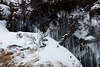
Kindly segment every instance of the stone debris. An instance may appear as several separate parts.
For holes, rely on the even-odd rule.
[[[0,52],[0,67],[12,67],[10,65],[12,64],[9,64],[13,61],[11,61],[13,57],[12,55],[13,53],[7,50],[2,50],[4,51]]]

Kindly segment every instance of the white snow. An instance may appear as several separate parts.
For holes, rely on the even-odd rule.
[[[72,35],[74,35],[80,39],[86,39],[87,36],[86,36],[89,32],[88,27],[86,30],[84,27],[84,25],[79,28],[82,30],[76,30],[74,34]]]
[[[96,38],[92,36],[88,36],[84,39],[87,40],[91,40]]]
[[[98,26],[99,27],[98,23],[96,19],[92,18],[91,21],[91,26]]]
[[[74,35],[80,39],[88,40],[92,40],[96,38],[92,36],[87,36],[89,32],[88,29],[84,29],[84,28],[81,30],[74,31],[76,32],[72,35]]]
[[[91,18],[89,17],[89,12],[86,13],[86,14],[84,14],[84,16],[85,18],[83,20],[78,20],[78,22],[80,24],[80,26],[78,26],[79,29],[76,30],[73,35],[76,36],[77,38],[79,38],[79,39],[84,39],[84,40],[92,40],[92,39],[95,39],[95,37],[91,36],[88,35],[90,32],[89,32],[89,27],[88,26],[96,26],[99,27],[98,22],[97,22],[96,18],[93,17],[91,20],[91,22],[89,22],[89,18]],[[79,11],[78,9],[77,11],[73,12],[72,14],[73,16],[80,15],[82,14],[82,12],[79,13],[76,12]],[[88,35],[88,36],[87,35]]]
[[[45,62],[45,59],[47,61],[51,61],[52,64],[56,64],[58,62],[63,62],[64,65],[68,67],[74,67],[75,65],[75,67],[81,64],[79,62],[77,65],[77,59],[73,56],[75,55],[73,55],[67,50],[65,50],[67,49],[61,46],[54,40],[48,37],[48,42],[46,43],[47,45],[42,51],[41,50],[39,54],[41,55],[38,55],[42,58],[41,59],[38,63]],[[59,47],[57,47],[58,44]],[[75,64],[76,65],[73,64],[74,62]],[[57,67],[59,67],[58,65]],[[66,59],[66,57],[67,57],[67,58]],[[72,57],[72,58],[71,59],[71,57]]]
[[[0,5],[0,10],[2,11],[1,14],[6,17],[8,17],[9,13],[10,15],[10,10],[9,6],[8,6],[1,4]]]
[[[9,5],[11,2],[15,5],[17,5],[17,3],[21,3],[23,1],[21,0],[4,0],[4,2],[5,2]]]
[[[61,11],[57,13],[57,16],[60,18],[66,15],[66,12],[65,11]]]
[[[100,8],[100,4],[95,4],[92,8],[91,6],[91,10]]]
[[[6,26],[6,21],[4,20],[1,21],[0,19],[0,33],[4,32],[8,32],[9,31],[5,28]]]
[[[46,44],[46,46],[41,48],[38,46],[39,44],[37,40],[38,40],[38,35],[37,33],[21,32],[2,32],[0,29],[0,48],[7,49],[15,53],[12,55],[15,56],[12,60],[13,60],[16,66],[19,65],[26,65],[30,64],[34,66],[37,65],[42,64],[47,65],[45,64],[49,63],[55,66],[56,67],[61,67],[61,63],[62,64],[67,67],[82,67],[82,65],[81,64],[73,54],[65,48],[59,45],[58,42],[49,37],[49,36],[45,38],[49,41],[45,41],[44,44]],[[9,46],[13,45],[22,46],[20,47],[11,47]],[[1,24],[0,28],[1,26],[5,26]],[[19,52],[19,56],[18,54]],[[24,50],[21,50],[22,49]]]

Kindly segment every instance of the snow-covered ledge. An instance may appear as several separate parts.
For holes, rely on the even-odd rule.
[[[82,67],[81,63],[78,60],[72,53],[65,48],[59,45],[58,42],[51,38],[49,36],[45,37],[43,41],[40,42],[42,42],[41,44],[43,45],[40,45],[38,40],[39,34],[35,33],[23,32],[9,32],[6,30],[8,32],[4,32],[2,31],[2,34],[0,30],[0,67]],[[1,26],[2,30],[5,29],[4,30],[7,28],[3,29],[5,28]]]

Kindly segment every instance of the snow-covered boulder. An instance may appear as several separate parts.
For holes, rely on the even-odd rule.
[[[48,36],[49,37],[45,37],[45,41],[44,39],[43,44],[45,44],[45,46],[41,47],[37,46],[39,45],[38,42],[38,34],[36,33],[20,32],[14,33],[16,32],[3,32],[5,33],[0,33],[0,44],[1,52],[3,49],[4,53],[0,54],[1,58],[5,58],[3,56],[7,55],[9,58],[9,55],[11,59],[9,59],[6,61],[5,61],[6,63],[5,63],[1,61],[0,62],[0,66],[4,66],[6,64],[6,67],[7,67],[7,64],[10,67],[16,67],[20,66],[25,67],[27,66],[32,67],[82,67],[82,65],[81,64],[73,54],[65,48],[59,45],[57,41],[54,40]],[[10,55],[8,54],[9,52],[10,54]]]

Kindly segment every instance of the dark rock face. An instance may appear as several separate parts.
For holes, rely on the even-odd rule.
[[[34,29],[34,25],[38,27],[38,29],[42,29],[40,30],[46,32],[47,29],[46,28],[44,24],[45,24],[45,22],[49,22],[48,23],[48,24],[46,23],[47,27],[48,27],[50,22],[53,20],[51,19],[57,19],[58,17],[57,18],[57,13],[62,10],[66,11],[66,13],[70,13],[69,14],[77,8],[75,7],[80,7],[78,8],[82,7],[83,8],[88,6],[89,7],[85,9],[90,10],[90,7],[94,5],[92,4],[98,0],[54,0],[54,2],[51,0],[47,0],[49,1],[45,2],[42,0],[31,0],[30,4],[27,4],[23,1],[21,5],[20,3],[18,9],[15,10],[15,8],[13,9],[11,9],[13,6],[10,6],[11,12],[11,15],[8,17],[7,22],[8,20],[8,24],[7,28],[11,31],[16,31],[14,32],[19,31],[33,32],[35,31]],[[30,5],[34,10],[30,11],[28,12],[30,13],[27,13],[27,9]],[[17,12],[20,7],[21,13],[17,15],[12,13]],[[4,3],[6,2],[2,2],[0,3]],[[52,20],[50,21],[48,20]],[[28,14],[30,15],[27,15]],[[12,19],[13,18],[15,19]]]

